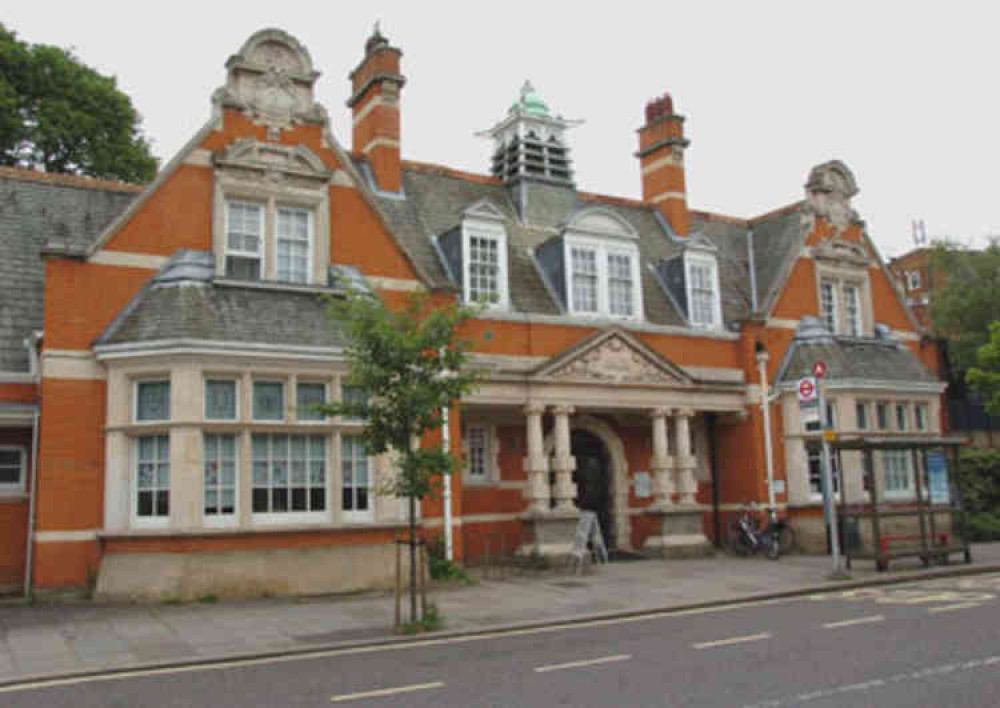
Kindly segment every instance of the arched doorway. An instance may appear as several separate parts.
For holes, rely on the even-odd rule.
[[[605,541],[609,550],[616,547],[616,533],[612,521],[612,500],[610,476],[611,472],[611,463],[607,448],[599,437],[587,430],[577,429],[571,432],[571,451],[576,460],[576,468],[573,473],[573,480],[577,486],[576,504],[579,509],[596,512]]]

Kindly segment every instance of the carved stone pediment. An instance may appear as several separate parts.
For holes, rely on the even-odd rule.
[[[619,384],[623,383],[656,385],[685,386],[691,383],[690,378],[680,369],[651,350],[629,334],[619,329],[612,329],[555,358],[537,370],[535,377],[548,380]]]
[[[234,143],[216,153],[213,160],[217,167],[235,168],[265,174],[273,181],[286,176],[327,180],[331,172],[317,155],[302,145],[292,146],[261,142],[248,137]]]

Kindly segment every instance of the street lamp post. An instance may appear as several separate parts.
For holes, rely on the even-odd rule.
[[[772,521],[777,519],[774,485],[772,437],[769,405],[769,390],[766,367],[769,360],[768,352],[762,343],[758,342],[756,352],[760,385],[760,406],[763,419],[765,450],[769,513]]]

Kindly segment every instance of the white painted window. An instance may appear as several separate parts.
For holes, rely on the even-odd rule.
[[[623,243],[607,243],[599,240],[574,237],[566,239],[566,254],[569,309],[571,314],[598,315],[626,319],[639,319],[641,315],[641,293],[639,275],[639,254],[634,245]]]
[[[23,492],[25,487],[25,477],[26,457],[25,448],[18,446],[5,446],[0,446],[0,494],[9,494]]]
[[[275,521],[290,521],[300,518],[304,520],[326,510],[326,437],[319,435],[272,434],[256,433],[251,436],[252,462],[252,510],[255,516],[268,515]]]
[[[916,404],[914,407],[914,412],[915,428],[919,431],[923,431],[927,429],[927,408],[926,404]]]
[[[238,417],[238,388],[237,381],[230,379],[205,379],[205,419],[215,421],[235,421]]]
[[[597,313],[599,309],[598,294],[597,249],[581,247],[571,247],[572,297],[572,308],[575,313]]]
[[[139,422],[159,422],[170,421],[170,380],[141,380],[135,382],[134,393],[134,421]]]
[[[233,434],[207,434],[203,434],[203,484],[204,500],[203,509],[206,522],[213,523],[228,521],[234,521],[237,517],[237,436]]]
[[[607,259],[609,306],[610,314],[618,316],[629,317],[633,316],[635,285],[633,277],[632,254],[620,252],[608,252]]]
[[[808,443],[807,448],[810,495],[814,498],[822,498],[822,465],[823,455],[822,446],[818,443]],[[835,451],[831,451],[830,457],[831,465],[831,476],[834,494],[838,494],[840,486],[840,474],[838,456]]]
[[[284,383],[279,381],[253,381],[253,419],[260,421],[283,421],[285,416],[284,393]]]
[[[853,284],[844,284],[842,288],[842,292],[844,303],[845,327],[846,334],[857,337],[862,335],[861,314],[859,292],[858,286]]]
[[[170,454],[169,435],[138,436],[134,441],[134,446],[133,515],[137,525],[167,525],[170,512]]]
[[[463,227],[464,273],[465,302],[478,304],[488,307],[506,308],[508,306],[506,233],[501,225],[487,223],[465,223]]]
[[[488,431],[486,427],[479,425],[469,425],[466,430],[468,477],[473,481],[486,481],[488,474]]]
[[[685,256],[685,269],[686,291],[689,313],[689,319],[692,326],[711,329],[716,329],[722,326],[721,304],[717,265],[713,255],[688,253]]]
[[[364,405],[367,403],[367,395],[361,387],[347,384],[341,386],[341,398],[342,402]],[[359,423],[365,420],[361,417],[357,416],[343,416],[342,421],[346,423]]]
[[[353,435],[342,435],[341,440],[341,458],[342,492],[341,509],[344,520],[352,521],[369,520],[372,516],[371,478],[367,453],[360,437]]]
[[[312,244],[312,213],[304,209],[282,206],[277,209],[276,265],[275,278],[279,281],[297,283],[307,283],[309,278]]]
[[[296,395],[296,419],[300,422],[321,422],[326,420],[326,416],[315,407],[326,403],[326,383],[320,382],[298,381]]]
[[[834,283],[829,281],[822,281],[820,287],[820,313],[821,319],[825,327],[832,333],[838,332],[837,321],[838,323],[836,294]]]
[[[883,450],[881,455],[883,466],[885,498],[904,498],[913,496],[911,464],[910,459],[911,452],[907,450]]]
[[[227,277],[252,280],[260,280],[263,270],[263,254],[264,214],[263,204],[239,201],[227,201],[226,206],[226,231],[225,272]]]

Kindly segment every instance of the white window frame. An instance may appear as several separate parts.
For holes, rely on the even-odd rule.
[[[241,461],[242,434],[238,432],[216,432],[209,430],[202,430],[202,488],[201,513],[203,524],[207,527],[225,527],[238,525],[240,521],[240,505]],[[205,498],[208,490],[205,480],[207,462],[205,439],[209,435],[219,438],[230,436],[234,438],[234,468],[235,472],[233,488],[234,492],[234,512],[227,514],[207,514],[205,508]],[[223,486],[220,482],[216,487],[216,491],[221,491]],[[221,480],[221,465],[217,472]]]
[[[171,376],[156,376],[139,378],[132,380],[132,422],[137,425],[159,425],[166,422],[169,422],[173,413]],[[168,388],[167,399],[168,415],[166,418],[160,419],[139,420],[138,412],[139,404],[139,385],[147,383],[168,383]]]
[[[893,413],[890,409],[891,402],[887,401],[877,401],[875,404],[875,430],[882,431],[889,431],[892,427],[892,417]],[[879,415],[880,407],[884,406],[885,414],[885,424],[883,425]]]
[[[907,403],[900,401],[896,401],[893,406],[893,423],[897,431],[904,432],[908,431],[909,421],[909,407]]]
[[[272,430],[251,432],[249,471],[250,497],[250,510],[252,522],[256,525],[309,524],[328,522],[331,518],[331,499],[330,490],[332,477],[330,447],[330,437],[327,433],[313,432],[296,432],[292,430]],[[324,483],[323,482],[324,509],[313,511],[255,511],[253,507],[254,471],[253,435],[265,435],[272,439],[275,435],[288,437],[289,453],[288,462],[292,462],[290,437],[306,437],[307,460],[306,458],[307,497],[313,485],[308,481],[311,470],[308,463],[313,459],[308,451],[310,447],[309,438],[320,437],[323,441]],[[273,446],[269,443],[268,465],[273,464]],[[292,472],[290,463],[286,473],[289,481],[286,487],[290,489]],[[292,500],[290,495],[287,503],[291,508]],[[267,489],[273,489],[273,485],[269,483]]]
[[[315,220],[314,210],[310,208],[294,203],[284,203],[279,201],[274,205],[273,236],[274,260],[275,267],[274,282],[306,285],[313,281],[312,275],[314,266]],[[279,228],[280,219],[282,210],[304,213],[307,217],[306,262],[305,280],[301,281],[280,278],[278,274],[279,248],[281,240],[296,241],[299,239],[282,239]]]
[[[911,499],[915,497],[915,491],[912,458],[912,451],[908,449],[891,449],[881,451],[880,459],[882,467],[882,479],[884,496],[886,500],[900,500]],[[905,488],[895,489],[889,489],[888,483],[890,475],[904,474],[899,479],[906,482]],[[890,463],[890,459],[902,460],[904,469],[889,469],[897,467],[895,462]]]
[[[360,440],[360,435],[349,433],[342,433],[339,437],[340,453],[338,457],[340,486],[336,493],[336,504],[342,520],[347,523],[364,523],[373,521],[375,504],[374,461],[370,455],[364,455],[367,466],[367,480],[368,484],[367,509],[363,510],[353,509],[349,510],[343,509],[343,498],[344,486],[343,467],[347,458],[344,441],[347,438]],[[355,489],[358,485],[352,485]]]
[[[684,256],[685,280],[685,292],[688,305],[688,318],[691,326],[705,329],[720,330],[723,326],[721,304],[721,294],[717,258],[707,253],[700,253],[686,252]],[[693,268],[710,268],[710,279],[713,287],[711,307],[713,322],[705,322],[695,319]]]
[[[496,483],[500,477],[497,463],[498,445],[498,440],[495,426],[479,421],[470,421],[465,423],[462,439],[463,452],[466,464],[464,465],[463,474],[465,482],[470,485],[486,485]],[[471,429],[481,430],[483,435],[483,475],[475,475],[472,472]]]
[[[843,299],[844,326],[845,334],[854,337],[860,337],[863,331],[860,286],[856,283],[848,281],[841,284],[841,295]],[[848,297],[847,292],[853,292],[853,304]]]
[[[227,273],[226,263],[230,255],[241,258],[256,258],[259,262],[259,280],[265,280],[266,266],[268,219],[268,203],[248,198],[231,197],[225,199],[224,240],[224,251],[223,274]],[[230,248],[229,243],[230,215],[230,207],[235,204],[258,207],[260,214],[260,232],[258,236],[258,252],[253,252]]]
[[[323,415],[319,418],[315,419],[305,419],[301,417],[298,392],[301,385],[306,385],[323,386],[324,404],[330,400],[330,387],[329,382],[324,380],[312,379],[305,377],[298,377],[295,383],[295,422],[302,425],[323,425],[329,423],[329,416]]]
[[[467,219],[462,223],[462,237],[463,297],[465,302],[471,305],[478,305],[490,309],[509,309],[509,301],[507,239],[506,230],[499,224]],[[497,248],[497,299],[493,302],[489,302],[472,299],[470,272],[471,268],[472,238],[494,240]]]
[[[288,423],[288,409],[289,405],[288,392],[288,381],[284,379],[270,378],[253,378],[251,382],[250,401],[250,417],[253,422],[269,424]],[[282,414],[280,418],[271,419],[269,418],[258,418],[255,406],[255,388],[258,383],[267,384],[280,384],[282,388]]]
[[[855,425],[857,430],[863,430],[867,431],[872,429],[872,417],[869,402],[858,400],[855,403]]]
[[[239,422],[241,419],[241,382],[240,377],[221,375],[217,376],[213,375],[205,375],[203,378],[203,385],[202,389],[203,395],[203,420],[207,422]],[[235,416],[232,418],[213,418],[209,416],[208,407],[208,382],[230,382],[234,384],[235,400]]]
[[[152,433],[137,435],[130,439],[130,512],[131,524],[136,528],[167,528],[170,524],[170,519],[173,512],[174,501],[172,497],[173,477],[171,446],[171,436],[166,432]],[[166,489],[168,497],[168,513],[164,515],[143,516],[139,514],[139,501],[138,496],[140,491],[138,483],[140,459],[139,455],[140,439],[145,438],[159,438],[164,436],[167,440],[167,455],[168,483]],[[157,457],[156,463],[162,458]],[[156,502],[154,496],[154,509]],[[160,490],[159,486],[154,488]]]
[[[638,248],[634,243],[624,242],[615,242],[576,235],[566,235],[563,240],[563,255],[565,267],[565,274],[567,309],[570,315],[584,317],[597,317],[628,321],[643,320],[642,302],[642,291],[640,273],[640,256]],[[593,251],[595,255],[597,292],[596,296],[597,304],[596,311],[581,310],[577,308],[573,295],[573,284],[574,272],[572,254],[573,248]],[[632,315],[611,314],[610,307],[608,269],[608,254],[629,256],[633,285],[632,298]]]
[[[836,281],[823,278],[820,283],[820,318],[824,326],[832,333],[837,333],[839,329],[839,319],[837,289],[838,290]],[[827,298],[827,290],[829,293],[829,298]]]
[[[0,451],[7,452],[14,451],[19,453],[18,481],[15,483],[6,483],[0,482],[0,496],[10,496],[24,494],[26,487],[27,450],[24,446],[14,445],[0,445]]]

